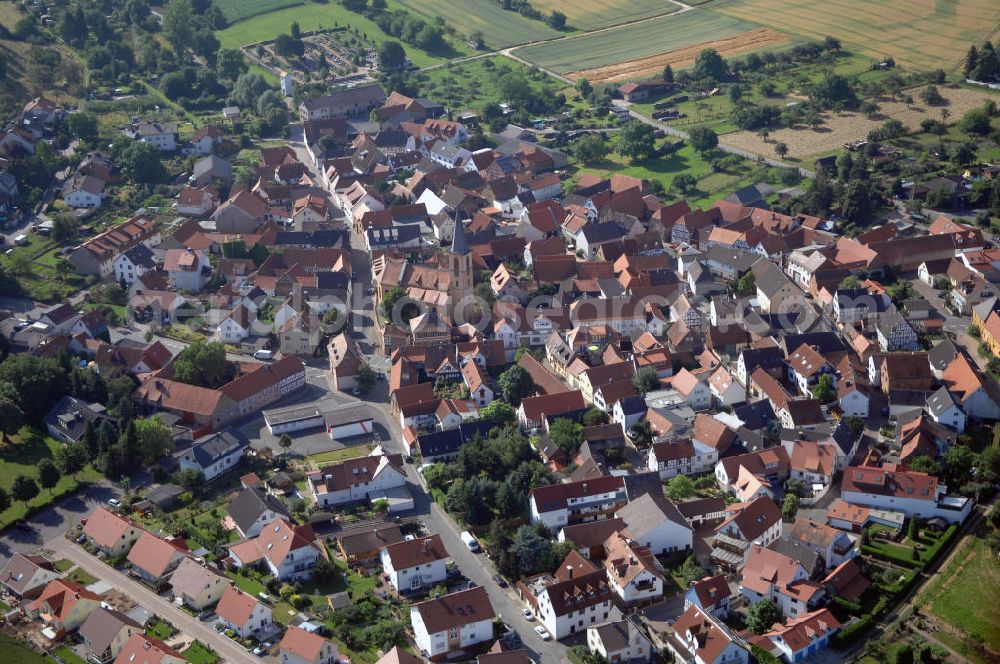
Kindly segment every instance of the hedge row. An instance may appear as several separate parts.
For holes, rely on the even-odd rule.
[[[874,621],[872,614],[864,614],[858,621],[847,627],[842,629],[831,638],[831,644],[836,648],[842,648],[856,641],[860,638],[865,635],[872,625]]]
[[[914,560],[911,555],[900,555],[891,550],[875,545],[862,545],[861,549],[862,553],[891,562],[909,568],[916,568],[922,565],[920,561]]]

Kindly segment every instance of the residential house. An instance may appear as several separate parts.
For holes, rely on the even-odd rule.
[[[161,237],[155,221],[149,215],[138,215],[119,225],[101,233],[83,243],[70,254],[69,260],[80,274],[97,276],[103,278],[113,273],[114,260],[122,253],[141,243],[152,249],[160,244]]]
[[[617,597],[617,601],[623,606],[628,607],[657,600],[663,595],[663,568],[648,547],[642,545],[620,532],[612,534],[605,542],[605,555],[603,566],[611,590]]]
[[[16,551],[0,572],[0,581],[10,594],[18,598],[24,600],[36,598],[50,581],[59,578],[60,574],[51,561],[41,555],[34,554],[26,555]]]
[[[880,468],[864,466],[850,466],[845,470],[841,485],[842,489],[842,499],[849,504],[890,511],[901,512],[908,517],[916,516],[922,519],[938,517],[950,523],[962,523],[970,512],[973,501],[969,498],[946,495],[946,488],[935,476],[903,469],[893,464],[885,464]]]
[[[446,562],[449,556],[439,535],[435,534],[388,545],[381,550],[382,569],[397,592],[406,593],[430,587],[445,582],[447,577]]]
[[[759,305],[762,311],[766,313],[787,313],[801,307],[805,300],[803,293],[781,270],[777,265],[770,261],[758,261],[752,266],[751,271],[755,278],[755,283]]]
[[[716,535],[713,541],[714,548],[711,555],[712,560],[721,565],[736,569],[744,565],[751,546],[766,546],[778,539],[782,530],[782,519],[780,510],[771,498],[763,495],[748,503],[736,504],[727,508],[730,514],[715,530]]]
[[[694,411],[701,411],[709,409],[712,403],[712,393],[708,386],[686,368],[682,369],[670,379],[670,386]]]
[[[691,664],[748,664],[750,660],[749,646],[720,620],[696,606],[690,606],[671,626],[663,640],[664,650],[670,653],[675,661]]]
[[[804,614],[783,624],[777,624],[761,636],[756,644],[772,655],[779,657],[789,664],[800,661],[828,647],[830,640],[840,629],[840,624],[829,609],[824,608]]]
[[[80,627],[94,611],[100,608],[103,596],[88,590],[82,585],[73,581],[56,578],[48,583],[37,598],[23,607],[26,614],[32,618],[36,618],[61,636]]]
[[[615,510],[626,504],[623,478],[614,476],[607,476],[594,479],[536,487],[529,492],[530,515],[532,523],[541,523],[554,532],[569,524],[608,518]]]
[[[274,628],[271,608],[261,602],[256,598],[234,586],[230,586],[222,596],[217,605],[215,611],[220,623],[231,629],[241,638],[258,638],[270,634]]]
[[[275,520],[281,518],[290,519],[291,515],[287,507],[282,501],[258,487],[246,487],[229,502],[227,511],[241,537],[248,538],[256,537],[266,525]]]
[[[284,518],[280,518],[267,524],[257,537],[240,541],[230,546],[230,556],[237,567],[258,565],[266,568],[272,576],[284,581],[298,581],[311,576],[311,570],[321,558],[327,559],[328,555],[324,545],[319,541],[310,525],[296,525]]]
[[[194,293],[199,293],[204,289],[211,272],[208,256],[200,250],[184,249],[168,249],[165,255],[163,268],[167,273],[170,286],[174,289]]]
[[[185,557],[178,566],[171,578],[171,584],[174,595],[190,608],[200,611],[215,605],[232,584],[231,580],[212,571],[192,558]]]
[[[336,645],[331,641],[298,626],[289,626],[278,645],[279,657],[281,664],[337,664],[340,660],[340,654]]]
[[[338,535],[337,540],[337,547],[347,563],[353,567],[360,565],[370,565],[379,560],[383,548],[404,541],[404,537],[398,525],[394,523],[385,523],[369,528]]]
[[[1000,391],[995,380],[984,375],[964,354],[959,354],[942,373],[942,381],[958,402],[968,417],[980,420],[991,420],[1000,419]]]
[[[687,439],[653,443],[649,450],[647,465],[648,469],[658,471],[661,479],[667,480],[676,475],[695,475],[710,471],[718,459],[718,452],[710,446]]]
[[[920,348],[919,337],[911,325],[894,306],[878,315],[875,325],[879,344],[883,352],[900,351],[916,351]]]
[[[158,264],[152,251],[145,244],[139,244],[122,253],[113,261],[112,268],[115,281],[120,284],[132,285],[141,276],[154,269]]]
[[[140,121],[138,124],[134,125],[130,133],[132,137],[146,143],[152,144],[162,152],[174,152],[177,148],[177,136],[178,132],[176,123],[160,123],[156,122]]]
[[[649,639],[641,628],[632,621],[627,619],[622,619],[587,628],[587,646],[591,653],[599,656],[611,664],[644,664],[649,662],[652,652],[652,647]]]
[[[481,643],[493,640],[493,624],[496,614],[484,587],[479,586],[414,604],[410,608],[410,619],[417,647],[429,657],[436,658],[468,649]]]
[[[122,651],[133,635],[143,634],[143,628],[139,623],[122,613],[113,609],[101,607],[93,611],[79,628],[78,633],[81,640],[81,644],[86,653],[87,660],[96,664],[110,664]]]
[[[49,434],[58,440],[65,443],[75,443],[81,440],[90,422],[96,427],[106,420],[110,420],[103,405],[99,404],[88,404],[74,397],[66,395],[61,398],[46,415],[43,421]]]
[[[179,465],[182,470],[190,469],[199,471],[203,474],[205,481],[210,481],[239,465],[249,444],[245,436],[238,430],[234,428],[228,428],[222,431],[206,435],[194,441],[189,449],[184,451],[179,459]]]
[[[186,664],[188,660],[178,652],[157,639],[141,634],[133,634],[126,642],[121,651],[114,660],[114,664]]]
[[[67,206],[78,209],[92,209],[100,207],[107,195],[105,191],[106,183],[102,180],[94,176],[77,174],[68,180],[63,186],[62,191],[63,199]]]
[[[728,615],[732,593],[725,575],[710,576],[692,583],[684,595],[684,609],[686,610],[692,606],[696,606],[704,612],[724,621]]]
[[[832,570],[859,553],[854,547],[855,541],[844,532],[826,524],[817,522],[811,519],[797,518],[794,523],[787,538],[792,543],[804,546],[814,551],[822,559],[826,570]]]
[[[606,622],[610,616],[612,605],[611,593],[605,571],[583,557],[576,551],[572,551],[553,574],[540,574],[518,582],[517,589],[520,596],[534,612],[540,624],[557,640],[585,630],[594,625]]]
[[[522,399],[521,403],[517,410],[518,420],[522,428],[530,431],[542,426],[544,419],[579,411],[583,411],[587,407],[582,393],[579,389],[574,391],[552,394]]]
[[[162,539],[149,532],[144,532],[130,550],[127,559],[131,567],[129,572],[144,582],[158,589],[164,585],[168,577],[189,554],[188,550],[183,540],[171,538]]]
[[[800,562],[779,552],[756,545],[752,545],[749,550],[747,560],[743,568],[739,591],[752,604],[763,599],[769,599],[775,602],[783,615],[788,618],[796,618],[814,609],[825,594],[821,585],[809,579],[809,573]]]
[[[345,461],[308,474],[306,478],[311,499],[317,505],[322,508],[362,501],[368,499],[375,493],[405,486],[406,480],[402,468],[402,458],[399,454],[362,457]]]
[[[624,523],[624,534],[632,541],[650,550],[654,555],[659,556],[679,552],[689,551],[693,545],[693,534],[691,526],[673,503],[661,495],[646,493],[631,501],[614,514]]]
[[[102,506],[98,506],[88,517],[87,522],[83,528],[83,534],[91,544],[106,555],[115,558],[124,557],[129,551],[133,545],[145,531],[141,526],[127,517],[111,511]]]

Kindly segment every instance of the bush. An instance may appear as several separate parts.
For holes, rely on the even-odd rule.
[[[856,641],[867,633],[873,623],[873,619],[871,614],[866,614],[860,618],[857,622],[843,629],[834,635],[831,639],[831,644],[836,648],[840,649]]]

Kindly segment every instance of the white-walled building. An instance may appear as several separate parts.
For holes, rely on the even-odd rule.
[[[419,649],[432,658],[463,650],[484,642],[493,640],[493,621],[496,615],[485,589],[481,585],[473,588],[415,604],[410,607],[410,616],[415,642]]]
[[[447,576],[446,562],[449,556],[439,535],[435,534],[431,536],[402,541],[382,548],[380,554],[383,570],[396,590],[401,593],[405,593],[433,586],[446,580]]]

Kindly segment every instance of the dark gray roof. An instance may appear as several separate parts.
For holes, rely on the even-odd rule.
[[[450,253],[458,255],[467,255],[470,251],[464,225],[458,218],[456,213],[455,222],[455,226],[453,240]]]
[[[635,473],[628,475],[622,477],[623,483],[627,498],[630,502],[637,499],[644,494],[651,494],[659,496],[663,496],[663,488],[658,471],[651,471],[642,473]]]
[[[76,443],[86,431],[87,421],[94,421],[95,426],[105,419],[109,419],[104,413],[104,407],[99,404],[89,404],[68,395],[62,398],[46,415],[44,419],[45,424],[54,428],[67,438]]]
[[[367,241],[370,247],[374,248],[387,247],[392,247],[407,243],[419,238],[421,234],[421,229],[415,225],[407,225],[405,226],[395,226],[388,228],[370,228],[365,231]]]
[[[894,305],[878,315],[876,322],[876,326],[881,333],[886,336],[890,336],[895,329],[901,325],[909,325],[897,308]]]
[[[755,276],[755,286],[767,296],[771,296],[778,292],[785,286],[791,283],[790,279],[785,275],[777,265],[768,260],[757,261],[753,266],[752,270]]]
[[[927,397],[926,404],[928,412],[936,418],[941,416],[956,403],[952,394],[945,385],[938,389],[938,390]]]
[[[267,494],[256,488],[251,487],[243,490],[228,504],[228,513],[241,531],[246,532],[260,517],[267,509],[286,517],[290,517],[290,513],[284,503],[269,494]]]
[[[456,454],[461,446],[471,441],[477,437],[486,438],[491,430],[497,425],[491,421],[477,421],[460,424],[457,428],[425,434],[417,437],[417,444],[422,457],[446,456]]]
[[[198,464],[204,468],[224,457],[238,452],[248,446],[248,439],[237,429],[230,427],[220,432],[216,432],[202,437],[195,441],[192,446],[193,455]]]
[[[308,245],[318,248],[350,248],[350,231],[344,230],[327,229],[310,232],[298,231],[281,231],[276,234],[274,244],[278,246],[285,245]]]
[[[644,397],[637,395],[632,395],[619,400],[620,407],[625,415],[633,415],[646,412],[647,406]]]
[[[710,497],[682,502],[674,504],[676,508],[688,521],[696,517],[712,513],[725,511],[726,506],[726,502],[724,498],[720,497]]]
[[[807,333],[789,334],[782,338],[781,343],[784,348],[786,353],[792,353],[803,344],[814,346],[821,355],[828,355],[834,353],[846,351],[848,349],[838,335],[832,332],[805,332]]]
[[[705,254],[705,260],[730,267],[737,272],[742,273],[748,270],[759,260],[763,260],[759,255],[738,249],[734,249],[719,245],[714,245],[707,250]]]
[[[122,628],[128,625],[136,628],[140,628],[139,624],[125,615],[117,611],[101,607],[91,613],[79,629],[79,635],[89,644],[92,651],[96,653],[103,653],[111,644]]]
[[[177,498],[183,491],[182,487],[172,484],[166,484],[154,488],[150,490],[145,494],[144,498],[162,509],[166,509],[171,506],[176,502]]]
[[[653,493],[648,493],[638,497],[617,511],[616,515],[625,522],[630,535],[642,541],[643,536],[659,526],[665,521],[671,521],[686,528],[690,527],[685,517],[671,501],[661,495]]]
[[[141,243],[123,253],[131,263],[137,267],[148,269],[152,269],[156,266],[157,262],[153,253],[145,244]]]
[[[793,543],[783,538],[779,538],[770,544],[769,548],[788,557],[798,561],[810,576],[816,570],[820,564],[820,560],[818,554],[811,548],[803,544]]]
[[[582,232],[583,236],[589,244],[608,242],[619,239],[625,235],[621,227],[617,224],[613,222],[603,222],[605,223],[589,224],[585,225]]]
[[[928,354],[928,360],[933,370],[943,371],[958,356],[959,350],[950,339],[945,339],[933,347]]]

